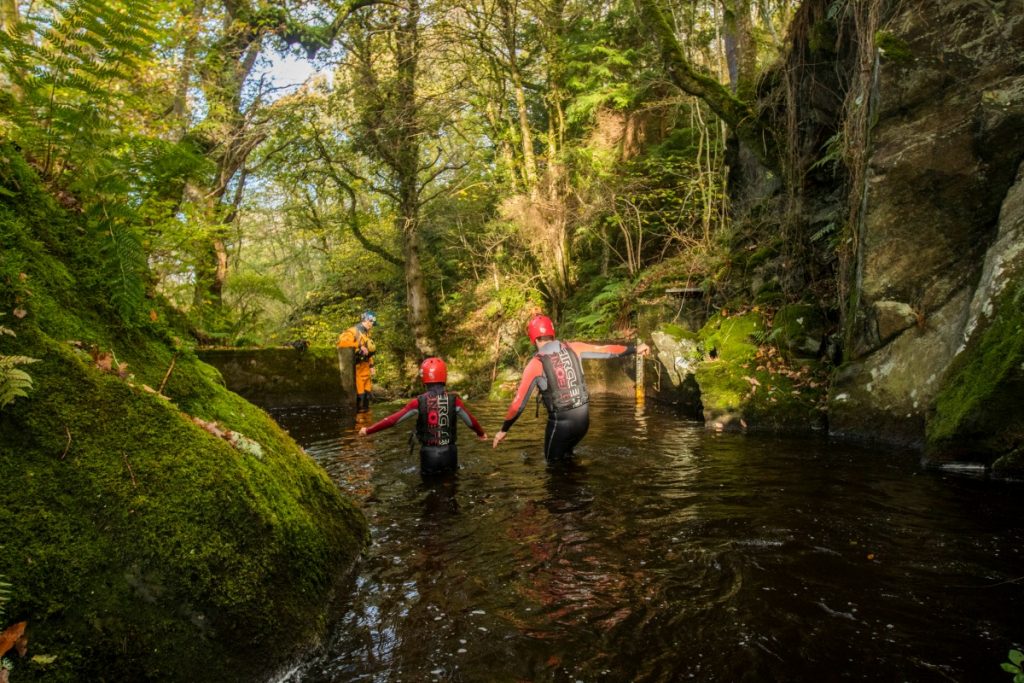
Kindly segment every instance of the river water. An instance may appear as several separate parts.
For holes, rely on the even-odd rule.
[[[923,469],[916,454],[818,440],[718,433],[654,407],[639,415],[624,398],[595,399],[591,427],[571,466],[547,467],[541,451],[544,419],[527,410],[496,452],[460,424],[460,472],[448,480],[423,482],[408,445],[409,423],[359,440],[356,429],[386,415],[399,404],[373,406],[372,416],[347,417],[319,410],[278,411],[274,415],[365,511],[373,540],[356,568],[342,618],[323,647],[275,679],[282,683],[342,681],[1011,681],[999,666],[1024,639],[1024,483],[992,480],[978,473]],[[500,425],[505,405],[466,401],[490,434]]]

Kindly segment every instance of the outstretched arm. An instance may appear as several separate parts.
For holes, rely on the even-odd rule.
[[[612,344],[604,345],[597,345],[584,342],[569,342],[568,345],[579,355],[581,359],[606,359],[637,354],[644,356],[648,355],[650,349],[645,343],[625,345]]]
[[[462,401],[460,397],[456,397],[456,413],[462,421],[474,431],[480,439],[487,439],[487,434],[477,420],[468,410]]]
[[[505,420],[500,430],[495,435],[493,443],[494,449],[500,443],[524,410],[535,386],[543,375],[543,367],[539,359],[533,357],[527,365],[512,402],[506,414]]]
[[[359,435],[364,436],[389,428],[404,420],[418,415],[418,399],[414,398],[401,409],[393,414],[386,417],[369,427],[364,427],[360,430]]]

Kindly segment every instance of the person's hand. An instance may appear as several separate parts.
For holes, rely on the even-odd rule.
[[[364,344],[359,347],[359,350],[360,354],[365,356],[369,354],[369,352],[368,347]]]
[[[485,432],[478,436],[479,440],[485,441],[488,439],[488,435]]]
[[[368,428],[364,427],[360,429],[359,434],[360,437],[364,437],[367,436],[367,429]]]
[[[640,342],[636,347],[636,351],[637,355],[644,356],[649,355],[650,351],[650,347],[645,343]]]
[[[499,431],[494,435],[493,441],[492,448],[496,449],[501,442],[505,439],[507,432],[503,431]]]

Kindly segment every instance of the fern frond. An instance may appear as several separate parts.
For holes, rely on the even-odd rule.
[[[11,584],[10,584],[0,578],[0,622],[1,624],[5,613],[5,605],[10,599]]]
[[[131,326],[137,319],[142,308],[145,294],[144,275],[146,262],[143,247],[135,231],[130,228],[127,222],[107,219],[105,225],[108,236],[105,254],[108,265],[108,279],[111,289],[111,302],[119,316],[127,326]]]
[[[17,368],[17,366],[30,364],[38,361],[38,359],[24,356],[6,356],[0,355],[0,409],[13,402],[16,398],[27,396],[27,392],[32,388],[32,378],[28,373]]]

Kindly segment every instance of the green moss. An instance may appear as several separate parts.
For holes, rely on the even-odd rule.
[[[0,353],[32,355],[42,361],[30,366],[35,389],[0,412],[0,518],[6,532],[0,544],[0,565],[15,589],[6,616],[30,622],[33,653],[58,657],[52,665],[18,664],[18,681],[137,680],[254,680],[324,633],[327,605],[366,540],[366,521],[323,472],[268,416],[223,387],[217,372],[171,342],[174,334],[160,323],[127,327],[108,308],[91,237],[44,195],[7,149],[9,165],[0,164],[0,178],[17,178],[17,196],[0,198],[0,275],[9,285],[0,294],[3,305],[27,310],[25,318],[4,320],[18,335],[0,339]],[[260,443],[262,458],[243,453],[191,422],[191,415],[218,422]],[[124,379],[97,368],[89,354],[68,343],[69,339],[114,355],[132,373]],[[162,399],[142,386],[159,387],[173,361]]]
[[[687,340],[694,341],[698,341],[698,334],[689,329],[684,326],[672,323],[662,323],[657,330],[663,332],[677,341]]]
[[[779,254],[779,245],[774,244],[761,247],[752,253],[747,260],[746,265],[748,269],[752,269],[762,265]]]
[[[755,340],[763,335],[764,321],[761,313],[753,311],[733,317],[716,316],[699,333],[709,359],[697,366],[695,377],[700,388],[705,420],[711,426],[737,427],[744,426],[754,429],[797,431],[819,429],[823,426],[824,418],[820,407],[823,403],[824,381],[811,381],[813,373],[809,368],[796,375],[804,381],[797,382],[776,359],[770,361],[758,356],[767,352],[772,358],[772,352],[758,346]]]
[[[780,307],[773,316],[770,340],[789,358],[816,358],[825,332],[825,320],[818,307],[811,304],[791,304]]]
[[[752,360],[757,351],[756,338],[763,333],[765,325],[762,314],[755,310],[735,316],[719,315],[713,317],[698,334],[706,353],[717,357],[732,363],[741,363]]]
[[[886,59],[893,62],[902,63],[908,63],[913,61],[914,55],[908,43],[904,40],[887,31],[877,31],[875,35],[875,40],[876,46],[884,57]]]
[[[1018,275],[1014,283],[1006,288],[993,304],[994,315],[983,330],[975,336],[970,345],[958,355],[946,376],[937,397],[935,411],[928,421],[927,434],[929,450],[934,453],[969,451],[973,457],[992,459],[1020,447],[1024,436],[1024,415],[1020,410],[1020,402],[1024,394],[1024,277]]]

